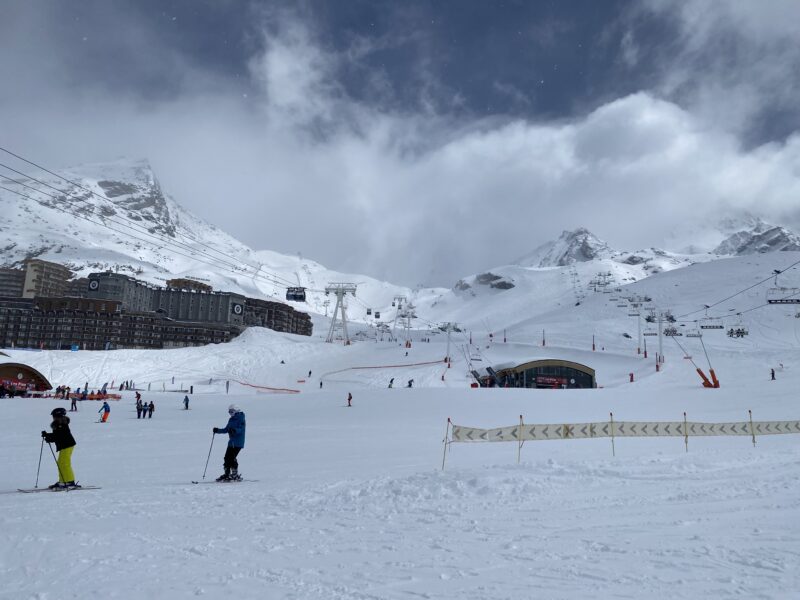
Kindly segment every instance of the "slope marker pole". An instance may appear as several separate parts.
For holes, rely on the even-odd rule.
[[[685,443],[686,453],[688,453],[688,429],[687,416],[685,410],[683,414],[684,418],[684,433]]]
[[[756,445],[756,438],[753,423],[752,417],[752,413],[750,409],[748,409],[750,426],[752,439],[752,443],[755,448]]]
[[[523,432],[523,417],[524,416],[520,415],[519,427],[518,452],[518,464],[520,464],[521,456],[521,452]]]
[[[445,467],[445,461],[447,453],[449,433],[451,424],[451,419],[448,417],[447,421],[446,432],[443,443],[444,443],[443,454],[442,466],[441,470],[443,471]]]
[[[614,425],[613,414],[614,413],[610,412],[610,420],[611,436],[612,452],[612,456],[615,456],[615,450],[614,429]]]

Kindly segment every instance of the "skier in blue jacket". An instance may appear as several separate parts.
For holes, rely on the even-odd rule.
[[[238,473],[238,465],[237,456],[245,444],[245,430],[246,426],[245,415],[237,405],[231,404],[228,409],[230,417],[226,427],[222,428],[213,428],[213,434],[229,434],[229,440],[224,459],[224,474],[217,478],[217,481],[241,481],[241,477]]]

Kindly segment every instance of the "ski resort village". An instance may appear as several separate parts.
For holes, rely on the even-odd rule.
[[[362,2],[290,6],[265,0],[234,3],[12,2],[0,26],[0,333],[0,600],[189,599],[401,600],[799,598],[800,580],[800,105],[800,14],[792,3],[648,3]]]

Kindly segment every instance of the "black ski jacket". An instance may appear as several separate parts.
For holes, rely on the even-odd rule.
[[[57,418],[51,423],[52,433],[46,433],[45,440],[49,443],[55,443],[56,447],[56,450],[60,451],[63,449],[72,447],[76,445],[76,442],[69,428],[69,417],[64,416],[63,418]]]

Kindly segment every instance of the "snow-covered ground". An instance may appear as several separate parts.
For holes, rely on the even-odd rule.
[[[39,432],[49,426],[51,410],[68,402],[49,399],[0,399],[5,425],[0,444],[0,528],[0,598],[295,598],[299,599],[504,598],[795,598],[800,580],[800,435],[741,437],[690,438],[687,454],[682,438],[618,438],[614,457],[609,439],[525,443],[517,465],[517,444],[451,444],[445,471],[441,470],[446,421],[477,427],[515,425],[522,414],[526,423],[564,423],[608,420],[647,421],[682,420],[718,422],[757,420],[786,420],[800,417],[795,391],[800,388],[800,321],[790,306],[761,308],[743,315],[751,335],[735,340],[716,330],[703,337],[723,387],[706,390],[678,346],[666,339],[664,369],[657,373],[653,359],[636,354],[636,322],[601,293],[591,295],[579,306],[557,300],[557,271],[549,271],[544,305],[529,306],[494,291],[473,298],[474,323],[510,323],[507,344],[476,331],[472,350],[462,352],[466,334],[453,337],[453,368],[444,367],[445,336],[416,332],[410,351],[392,341],[363,341],[348,347],[322,343],[326,323],[318,318],[312,339],[253,329],[228,345],[160,351],[48,352],[5,350],[10,360],[30,364],[57,384],[96,388],[106,381],[132,379],[156,408],[153,419],[136,420],[132,390],[113,406],[109,424],[96,424],[99,402],[83,402],[71,417],[77,445],[73,461],[78,480],[103,489],[64,493],[18,494],[16,488],[34,486],[40,447]],[[656,304],[681,314],[723,298],[798,257],[782,255],[712,262],[655,276],[629,286],[631,292],[652,294]],[[600,390],[470,389],[466,358],[479,352],[483,360],[472,367],[544,357],[564,358],[596,367]],[[239,463],[248,483],[200,485],[214,427],[224,426],[229,402],[237,402],[247,414],[247,442]],[[763,302],[763,288],[718,306],[719,313],[739,312]],[[220,474],[225,439],[215,438],[206,480]],[[58,475],[45,446],[39,486],[51,484]],[[702,369],[708,368],[696,338],[680,339]],[[251,385],[300,390],[294,394],[273,394]],[[193,385],[190,411],[182,410],[183,391]],[[549,339],[543,348],[539,338],[543,326]],[[591,334],[598,336],[597,351],[591,352]]]

